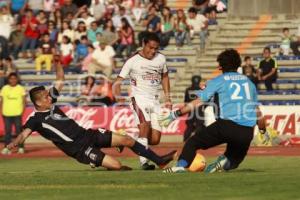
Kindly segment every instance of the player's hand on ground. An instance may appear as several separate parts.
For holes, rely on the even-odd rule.
[[[7,145],[7,147],[10,151],[11,150],[16,147],[15,143],[11,142],[11,143]]]
[[[175,120],[175,118],[173,112],[174,111],[164,111],[159,115],[158,120],[158,121],[161,127],[168,127],[171,122]]]

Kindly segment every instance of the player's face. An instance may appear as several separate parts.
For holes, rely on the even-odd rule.
[[[143,49],[144,56],[148,59],[150,59],[151,60],[156,54],[159,48],[159,43],[158,43],[155,41],[148,41],[150,42],[146,43]]]
[[[46,110],[51,108],[52,104],[52,99],[50,95],[48,90],[44,90],[43,92],[42,90],[40,97],[37,101],[38,102],[36,102],[38,106],[42,109],[45,109]]]

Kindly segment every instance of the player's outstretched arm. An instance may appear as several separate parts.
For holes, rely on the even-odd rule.
[[[188,113],[192,111],[196,108],[202,105],[203,103],[200,98],[198,98],[185,105],[185,106],[178,110],[170,112],[169,113],[160,115],[158,120],[160,125],[164,127],[170,126],[168,125],[177,118]]]
[[[258,105],[256,108],[257,119],[257,123],[259,130],[266,131],[266,124],[265,119]]]
[[[10,143],[7,147],[9,150],[14,149],[12,148],[16,147],[20,144],[24,143],[25,140],[29,137],[32,132],[32,130],[28,128],[25,128],[18,136],[14,141]]]
[[[64,85],[64,81],[65,79],[64,75],[64,71],[60,61],[60,55],[54,55],[53,62],[54,62],[54,66],[56,69],[56,77],[55,88],[60,92],[62,89]]]

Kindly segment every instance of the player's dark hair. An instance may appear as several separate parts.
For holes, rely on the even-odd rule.
[[[37,106],[36,101],[40,93],[46,89],[44,86],[40,86],[32,88],[29,92],[29,95],[30,99],[35,106]]]
[[[241,64],[241,60],[240,55],[235,49],[226,49],[226,50],[219,54],[217,58],[217,62],[218,62],[220,67],[221,67],[223,72],[236,72],[238,68]]]
[[[158,43],[159,45],[160,43],[160,39],[157,35],[156,33],[149,32],[145,35],[144,40],[144,44],[146,44],[151,41],[154,41]]]
[[[244,59],[244,61],[246,61],[252,58],[250,56],[246,56]]]

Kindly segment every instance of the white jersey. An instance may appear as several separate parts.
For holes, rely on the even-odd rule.
[[[151,98],[157,97],[159,94],[161,86],[162,74],[168,72],[165,56],[160,53],[157,53],[154,58],[150,60],[142,56],[138,53],[134,55],[126,61],[119,75],[120,77],[125,78],[129,76],[131,84],[131,88],[132,92],[131,96],[142,95]]]

